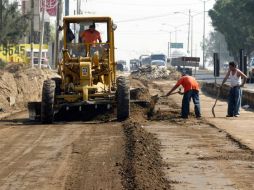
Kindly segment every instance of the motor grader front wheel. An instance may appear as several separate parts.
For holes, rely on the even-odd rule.
[[[122,121],[128,118],[130,113],[130,92],[129,83],[127,79],[125,77],[121,76],[119,78],[118,76],[116,83],[117,81],[117,89],[116,93],[117,103],[117,119],[120,121]]]
[[[56,85],[54,80],[52,80],[48,79],[50,80],[45,80],[43,84],[42,94],[41,109],[41,122],[45,124],[49,124],[53,122],[54,118],[54,109],[55,91]]]

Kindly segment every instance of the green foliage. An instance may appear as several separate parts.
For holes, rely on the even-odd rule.
[[[50,25],[50,42],[55,42],[55,34],[56,36],[55,26],[54,25]]]
[[[208,38],[205,39],[205,56],[210,65],[213,65],[213,53],[219,53],[219,56],[221,65],[223,65],[223,63],[231,61],[233,59],[229,54],[227,44],[223,35],[219,32],[215,31],[210,33]]]
[[[209,15],[212,19],[212,23],[216,30],[223,34],[228,45],[228,49],[235,59],[237,60],[239,52],[241,48],[245,49],[248,55],[254,50],[254,24],[253,26],[254,20],[254,0],[217,0],[212,10],[209,11]]]
[[[11,3],[9,3],[9,5],[7,0],[3,0],[2,11],[2,15],[1,13],[2,18],[2,22],[3,22],[0,28],[0,44],[14,43],[12,44],[14,44],[19,42],[21,38],[25,36],[28,29],[28,25],[29,15],[22,15],[20,11],[18,9],[18,4],[17,2]]]

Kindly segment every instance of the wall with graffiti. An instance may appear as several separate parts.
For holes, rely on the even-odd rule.
[[[0,45],[0,59],[5,62],[14,63],[23,63],[28,64],[30,63],[31,49],[31,44],[17,44],[15,45],[10,44],[6,45]],[[43,45],[42,48],[42,58],[48,59],[48,45]],[[38,60],[39,54],[39,44],[33,44],[34,59],[35,58],[37,58]]]

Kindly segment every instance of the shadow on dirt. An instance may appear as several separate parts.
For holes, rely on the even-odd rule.
[[[61,121],[94,121],[92,120],[101,121],[108,121],[112,119],[113,119],[114,114],[114,110],[113,108],[107,109],[107,105],[103,105],[96,107],[93,105],[88,105],[90,106],[86,106],[86,108],[81,110],[81,111],[77,108],[71,108],[68,110],[61,110],[57,113],[55,115],[55,120],[56,122]]]
[[[44,124],[47,125],[62,125],[63,123],[70,122],[87,122],[91,124],[96,123],[103,123],[107,122],[114,121],[116,120],[115,115],[115,110],[112,108],[108,109],[107,106],[102,105],[104,106],[99,106],[95,108],[95,106],[87,106],[86,109],[80,110],[76,108],[71,108],[68,110],[61,110],[57,113],[55,114],[54,118],[54,122],[51,124]],[[29,120],[29,118],[25,117],[27,116],[21,117],[10,116],[0,120],[0,124],[1,123],[7,126],[11,126],[24,125],[28,126],[29,125],[41,125],[43,124],[39,121],[33,121]]]

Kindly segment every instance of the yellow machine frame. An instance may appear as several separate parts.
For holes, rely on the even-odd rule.
[[[105,103],[114,101],[114,97],[116,88],[116,77],[114,43],[114,35],[113,22],[110,17],[90,17],[78,16],[72,17],[68,16],[63,18],[63,26],[64,30],[63,43],[64,47],[63,52],[63,58],[58,67],[58,72],[61,77],[62,81],[60,88],[61,88],[61,94],[56,95],[57,102],[64,103],[62,102],[73,103],[81,102],[84,103]],[[68,49],[67,38],[67,28],[69,23],[80,23],[82,22],[93,22],[98,23],[100,22],[107,23],[107,31],[108,39],[107,43],[94,43],[97,44],[103,45],[107,44],[108,48],[106,55],[101,57],[89,55],[82,57],[71,57],[70,53]],[[91,44],[84,44],[88,50]],[[98,78],[99,82],[95,79]]]

